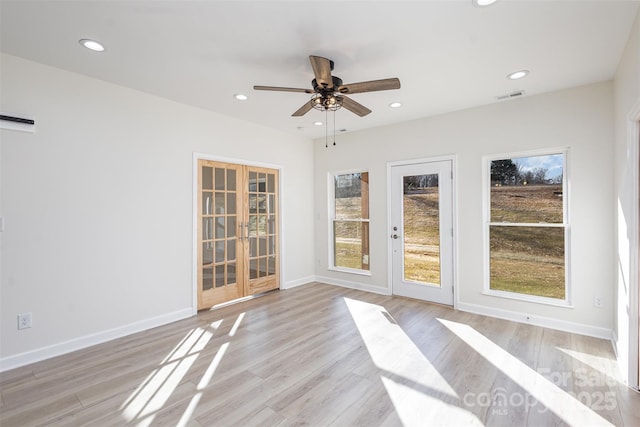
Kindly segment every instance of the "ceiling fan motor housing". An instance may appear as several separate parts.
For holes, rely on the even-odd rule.
[[[342,86],[343,82],[341,78],[334,76],[332,76],[332,80],[333,84],[332,88],[328,88],[318,84],[316,79],[314,78],[312,81],[312,86],[314,90],[318,93],[328,92],[329,93],[333,93],[338,87]]]

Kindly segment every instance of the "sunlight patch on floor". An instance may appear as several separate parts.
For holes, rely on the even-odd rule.
[[[555,348],[584,364],[590,367],[594,371],[588,372],[586,368],[577,368],[575,373],[579,382],[595,386],[599,386],[603,385],[614,386],[618,386],[618,379],[609,375],[611,374],[617,377],[617,370],[612,368],[614,363],[611,359],[582,352],[558,347]]]
[[[193,397],[184,412],[176,426],[179,427],[187,426],[197,407],[201,399],[203,394],[202,390],[207,387],[226,351],[230,343],[226,341],[220,348],[201,379],[197,387],[198,392]]]
[[[237,331],[245,315],[245,313],[244,312],[239,315],[234,324],[228,335],[231,337],[233,337]]]
[[[227,349],[230,343],[226,342],[221,346],[216,355],[206,370],[197,386],[197,390],[202,390],[208,386],[215,372]]]
[[[220,319],[211,323],[206,329],[196,328],[188,332],[178,345],[176,345],[162,361],[159,368],[154,370],[126,400],[120,407],[124,419],[128,422],[135,422],[137,426],[147,426],[151,424],[157,412],[161,410],[167,402],[202,351],[204,350],[213,336],[212,330],[218,330],[222,324],[224,319]],[[197,386],[197,390],[179,421],[178,425],[187,425],[202,396],[202,392],[210,383],[214,374],[231,343],[227,342],[221,346],[202,376]],[[236,334],[245,315],[244,311],[237,318],[228,335],[232,337]]]
[[[404,426],[458,425],[461,426],[482,426],[483,424],[475,415],[467,410],[455,405],[444,402],[442,399],[423,393],[408,385],[396,382],[389,378],[381,376],[383,384],[396,410],[398,416]],[[442,419],[442,414],[446,414],[446,419]],[[436,419],[433,414],[438,414]]]
[[[346,304],[370,355],[371,359],[381,371],[381,380],[387,391],[399,417],[405,425],[422,424],[434,410],[446,405],[448,417],[445,422],[456,425],[482,425],[474,414],[460,407],[447,403],[442,399],[461,401],[456,392],[405,333],[384,307],[348,298],[343,298]],[[433,420],[437,424],[444,420]]]
[[[161,367],[153,372],[148,378],[125,402],[122,412],[123,417],[128,421],[139,420],[138,425],[143,426],[150,425],[157,411],[163,407],[190,368],[213,335],[212,333],[201,328],[197,328],[190,331],[177,347],[165,359]]]
[[[511,381],[518,385],[540,403],[550,410],[568,425],[613,425],[549,380],[519,360],[468,325],[463,324],[443,319],[436,319],[442,324],[489,362],[509,377]]]

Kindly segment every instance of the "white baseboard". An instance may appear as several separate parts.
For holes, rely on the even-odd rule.
[[[456,309],[467,312],[523,323],[534,325],[567,332],[609,340],[611,341],[613,337],[613,331],[610,329],[555,319],[547,317],[534,315],[524,316],[521,312],[516,312],[473,304],[458,302]]]
[[[383,295],[391,295],[390,289],[381,287],[363,284],[356,282],[342,280],[328,277],[320,276],[315,276],[315,281],[337,286],[365,291]]]
[[[296,287],[316,281],[316,280],[315,276],[308,276],[303,278],[302,278],[291,281],[284,283],[281,287],[282,290],[290,289]]]
[[[60,343],[25,352],[10,356],[0,359],[0,372],[9,370],[54,357],[106,342],[115,339],[187,318],[193,316],[193,309],[190,307],[184,309],[108,330],[76,338]]]
[[[618,338],[617,334],[615,330],[613,330],[612,333],[612,340],[611,338],[613,350],[617,360],[619,364],[621,361],[620,355],[618,349]]]

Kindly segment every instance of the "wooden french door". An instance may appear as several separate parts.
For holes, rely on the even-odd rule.
[[[279,287],[278,212],[278,170],[206,160],[198,160],[198,278],[198,310],[205,309],[217,304]]]

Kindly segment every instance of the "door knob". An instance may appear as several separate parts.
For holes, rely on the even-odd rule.
[[[394,239],[398,239],[399,236],[397,234],[393,234],[390,236]]]

